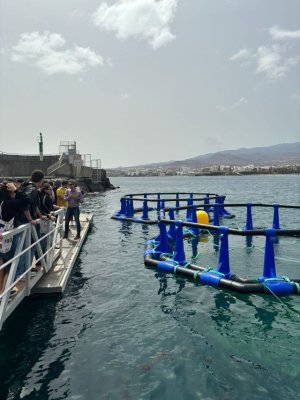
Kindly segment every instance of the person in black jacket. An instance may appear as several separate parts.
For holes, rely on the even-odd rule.
[[[35,220],[44,217],[40,211],[39,207],[40,205],[38,189],[40,188],[43,182],[44,176],[44,172],[40,170],[34,170],[31,175],[30,179],[22,183],[18,188],[17,193],[23,193],[21,194],[29,199],[29,205],[24,209],[24,213],[22,222],[24,223],[29,222],[36,225]]]
[[[52,189],[50,184],[48,183],[43,183],[40,189],[40,200],[39,207],[42,214],[48,217],[50,217],[52,212],[57,210],[62,208],[56,205],[55,205],[51,197]]]
[[[40,210],[40,202],[39,189],[43,183],[44,176],[44,172],[40,170],[34,170],[31,175],[30,179],[24,182],[19,186],[17,190],[17,194],[19,193],[26,197],[29,201],[29,205],[25,208],[21,216],[20,223],[26,223],[28,222],[36,226],[36,232],[39,239],[40,237],[40,225],[35,221],[40,218],[44,220],[48,218],[42,214]],[[40,259],[38,253],[34,251],[33,247],[31,257],[32,261],[35,253],[36,259]],[[32,236],[32,244],[35,240]],[[40,264],[39,260],[36,264]],[[31,269],[34,271],[34,268]]]
[[[18,217],[29,204],[29,200],[26,196],[16,195],[17,187],[11,182],[5,182],[1,184],[0,192],[0,196],[1,218],[5,223],[14,219],[14,227],[16,227],[18,223]],[[12,243],[10,250],[6,253],[0,253],[0,291],[0,295],[4,291],[6,284],[10,267],[9,265],[1,269],[1,266],[8,261],[14,256],[18,240],[18,235],[14,235]],[[22,273],[22,266],[25,260],[21,255],[17,271],[17,276]],[[0,235],[0,241],[3,239]]]

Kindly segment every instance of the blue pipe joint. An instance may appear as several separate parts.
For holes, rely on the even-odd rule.
[[[152,249],[148,249],[144,251],[144,257],[145,257],[150,254],[153,256],[155,255],[155,251]]]
[[[292,283],[287,281],[283,279],[277,279],[279,278],[275,279],[264,279],[263,283],[265,287],[272,295],[273,293],[278,296],[283,296],[292,295],[294,292],[294,288]]]
[[[170,273],[174,273],[174,268],[177,264],[176,262],[172,260],[167,260],[169,261],[162,261],[158,262],[157,269],[162,272]]]
[[[221,274],[217,274],[214,272],[202,272],[204,273],[199,274],[199,281],[200,283],[208,285],[217,287],[219,284],[220,280],[222,277],[222,275]]]

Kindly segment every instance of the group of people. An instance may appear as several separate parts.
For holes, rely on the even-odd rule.
[[[80,189],[77,188],[75,180],[50,181],[44,179],[44,172],[40,170],[34,170],[29,180],[16,179],[18,180],[9,179],[0,183],[0,266],[11,259],[14,255],[18,240],[18,235],[15,235],[9,244],[3,242],[1,231],[7,230],[8,225],[14,228],[26,223],[36,225],[36,230],[39,237],[40,235],[40,225],[36,224],[38,219],[55,221],[54,211],[62,208],[66,208],[65,217],[65,221],[64,238],[68,238],[70,221],[74,217],[76,225],[77,233],[73,240],[80,240],[81,225],[79,217],[80,213],[79,207],[83,200],[83,195]],[[5,287],[9,269],[11,267],[0,269],[0,295]],[[24,271],[25,267],[20,259],[18,267],[17,275],[21,275]]]

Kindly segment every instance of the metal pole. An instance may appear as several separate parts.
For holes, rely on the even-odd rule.
[[[43,161],[43,140],[42,133],[40,133],[39,140],[39,149],[40,161]]]

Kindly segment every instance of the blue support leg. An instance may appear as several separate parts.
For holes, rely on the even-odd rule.
[[[159,221],[158,224],[158,225],[160,232],[159,236],[155,239],[159,241],[159,243],[155,249],[155,252],[164,253],[170,253],[171,249],[169,244],[167,235],[166,226],[163,222]]]
[[[179,265],[184,265],[186,262],[184,249],[183,230],[182,225],[182,221],[177,220],[176,223],[177,228],[176,230],[175,249],[173,259],[174,261],[178,262]]]
[[[148,209],[147,200],[144,200],[143,203],[143,213],[141,219],[144,220],[149,220],[148,213]]]
[[[209,194],[207,193],[204,200],[204,211],[208,213],[209,213],[210,209],[209,203],[210,204]]]
[[[180,207],[179,194],[180,193],[176,193],[176,208],[179,207]]]
[[[214,204],[213,207],[213,225],[215,226],[219,226],[219,206],[216,204]]]
[[[157,212],[161,211],[160,210],[160,193],[157,193]]]
[[[191,210],[191,216],[192,222],[197,223],[197,206],[193,206]],[[189,228],[192,233],[196,236],[198,236],[200,232],[199,228],[197,227],[191,227],[193,228]]]
[[[246,230],[253,230],[252,213],[252,204],[250,203],[248,203],[246,207],[247,207],[247,213],[246,226]]]
[[[265,248],[264,258],[263,277],[266,278],[272,278],[276,277],[275,259],[274,250],[274,239],[276,234],[276,230],[272,228],[267,228],[265,231],[266,235]]]
[[[273,207],[274,212],[273,215],[273,229],[280,229],[279,216],[279,204],[275,204],[274,202]]]
[[[220,243],[220,246],[219,261],[217,269],[218,272],[223,273],[226,277],[230,277],[231,273],[230,270],[229,255],[228,234],[228,230],[229,228],[225,226],[221,226],[219,229],[221,245]]]
[[[170,227],[168,232],[168,236],[171,240],[175,241],[176,233],[176,229],[175,224],[170,224]],[[171,220],[175,220],[175,215],[174,210],[172,207],[169,211],[169,219]]]

